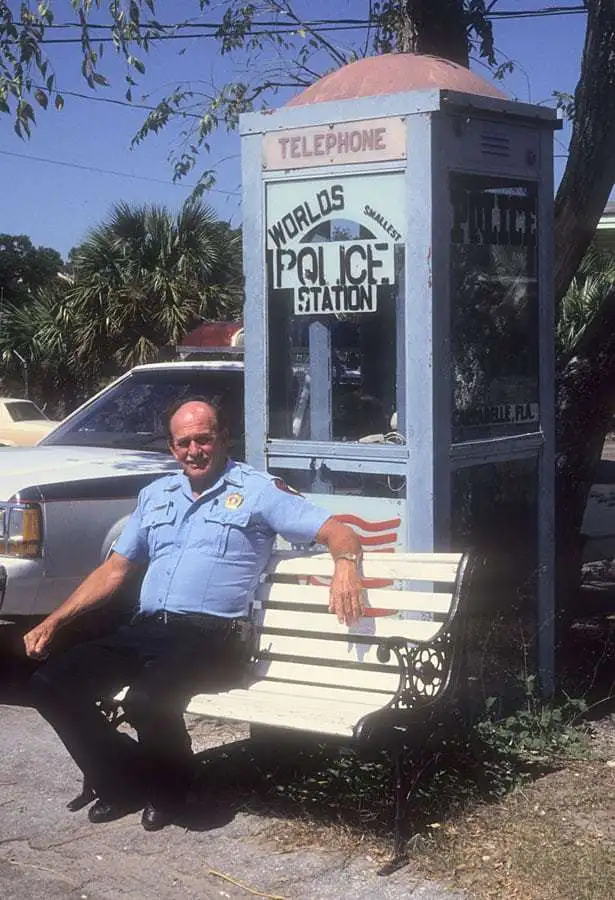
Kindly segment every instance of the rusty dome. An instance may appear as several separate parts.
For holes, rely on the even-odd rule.
[[[444,89],[502,99],[508,98],[494,85],[461,65],[436,56],[407,53],[391,53],[364,58],[341,68],[323,77],[289,101],[286,106],[300,106],[323,102],[345,100],[419,90]]]

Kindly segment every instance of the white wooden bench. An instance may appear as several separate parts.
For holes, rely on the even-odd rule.
[[[367,553],[361,569],[366,586],[364,616],[356,626],[343,625],[328,611],[329,581],[334,569],[329,554],[307,555],[280,551],[272,556],[265,579],[258,590],[251,621],[255,630],[253,660],[243,685],[221,693],[195,695],[186,711],[209,717],[278,727],[350,739],[365,739],[370,731],[384,723],[409,724],[417,711],[443,698],[455,673],[455,658],[460,645],[456,638],[462,619],[459,615],[467,560],[460,554]]]
[[[185,711],[217,720],[241,721],[256,726],[272,726],[349,742],[375,740],[384,744],[394,738],[398,747],[394,861],[401,856],[405,789],[402,773],[400,737],[416,726],[437,703],[439,709],[452,692],[459,670],[458,662],[463,649],[464,602],[468,592],[469,558],[460,553],[366,553],[361,567],[365,590],[365,614],[356,626],[344,626],[328,611],[329,583],[334,564],[329,554],[274,553],[258,590],[250,617],[251,635],[250,661],[241,684],[221,692],[193,695]]]

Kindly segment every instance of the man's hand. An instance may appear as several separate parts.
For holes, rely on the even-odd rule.
[[[363,589],[357,563],[343,559],[336,560],[334,575],[330,589],[329,610],[337,616],[339,622],[348,625],[355,624],[360,618],[363,612]]]
[[[43,659],[48,656],[50,643],[58,628],[58,626],[51,617],[47,617],[46,619],[23,636],[24,644],[26,655],[31,658],[36,659]]]
[[[37,626],[24,636],[25,653],[36,660],[48,656],[50,643],[57,631],[77,616],[105,603],[139,568],[136,564],[117,553],[112,553],[110,557],[93,571],[61,605]]]
[[[316,542],[325,544],[335,561],[335,569],[330,591],[329,610],[337,616],[339,622],[348,625],[355,624],[363,613],[363,590],[360,575],[360,562],[362,555],[362,549],[357,534],[348,526],[331,517],[325,521],[316,536]]]

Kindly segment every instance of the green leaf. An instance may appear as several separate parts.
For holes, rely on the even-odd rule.
[[[132,22],[138,27],[140,23],[140,12],[138,3],[134,0],[130,0],[129,11],[129,15]]]
[[[25,121],[29,120],[33,122],[35,121],[34,111],[30,103],[24,102],[21,105],[21,109],[20,113],[24,118]]]
[[[57,93],[55,97],[55,101],[54,101],[56,109],[58,110],[62,110],[64,106],[64,100],[61,94]]]

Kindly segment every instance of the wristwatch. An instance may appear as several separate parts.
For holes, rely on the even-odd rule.
[[[350,552],[343,552],[338,554],[334,557],[334,561],[336,562],[341,559],[342,559],[358,563],[362,560],[362,555]]]

